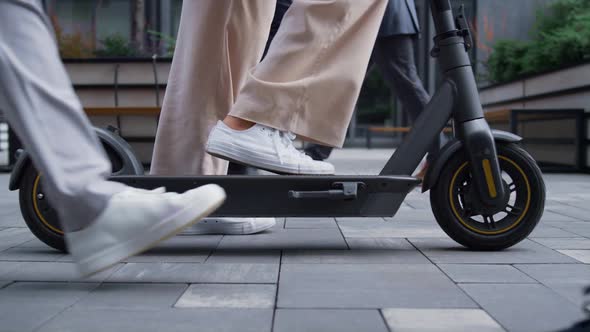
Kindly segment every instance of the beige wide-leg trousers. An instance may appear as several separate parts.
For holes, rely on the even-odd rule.
[[[227,170],[227,163],[208,155],[204,150],[209,132],[216,123],[228,114],[295,134],[326,145],[338,147],[342,146],[347,128],[354,109],[386,5],[388,0],[295,0],[285,17],[265,59],[259,64],[269,32],[275,8],[275,0],[199,0],[183,2],[179,35],[158,130],[151,174],[166,175],[224,175]]]

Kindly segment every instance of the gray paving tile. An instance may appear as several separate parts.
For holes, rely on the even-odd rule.
[[[478,264],[441,264],[437,266],[442,269],[444,273],[457,283],[536,283],[536,281],[512,266],[510,265],[498,265],[492,264],[488,265]]]
[[[548,226],[544,224],[539,224],[535,229],[529,236],[531,238],[567,238],[576,237],[575,234],[559,228],[555,227]]]
[[[574,263],[578,261],[566,256],[532,241],[526,240],[506,250],[497,252],[481,252],[468,250],[450,239],[435,239],[409,239],[418,249],[435,263],[482,264],[505,264],[528,263]]]
[[[562,283],[581,284],[588,283],[590,274],[590,265],[580,264],[562,264],[558,265],[550,264],[517,264],[515,267],[537,280],[545,284]]]
[[[206,263],[209,264],[211,263],[218,264],[279,264],[280,260],[280,250],[220,250],[222,249],[213,251],[211,255],[207,258]]]
[[[368,224],[377,223],[384,223],[385,219],[381,217],[337,217],[339,218],[335,218],[338,224],[339,222],[348,223],[353,224],[351,223],[365,224],[370,223]]]
[[[388,330],[378,310],[326,310],[278,309],[275,315],[274,332],[308,332],[313,331],[332,332],[357,332],[361,331],[382,332],[387,332]]]
[[[586,250],[590,249],[590,239],[586,238],[580,238],[537,238],[533,239],[533,241],[550,248],[555,250],[562,249],[586,249]]]
[[[575,322],[584,318],[580,308],[543,285],[533,284],[462,284],[461,287],[476,301],[497,321],[508,330],[516,332],[525,331],[537,332],[542,331],[555,331],[570,326]]]
[[[417,264],[384,265],[372,264],[333,264],[329,265],[307,264],[284,264],[281,269],[278,304],[279,308],[373,308],[396,307],[437,308],[451,307],[458,308],[468,308],[476,306],[458,287],[433,265]]]
[[[219,244],[218,249],[229,250],[227,249],[262,250],[295,249],[346,249],[347,247],[343,237],[338,229],[294,229],[272,230],[258,234],[246,236],[225,236]]]
[[[584,300],[583,292],[584,288],[588,286],[590,282],[590,265],[580,264],[566,264],[562,265],[544,264],[537,264],[523,265],[519,264],[514,266],[566,298],[576,305],[580,306]]]
[[[590,264],[590,250],[558,250],[558,252],[573,258],[581,262],[586,264]]]
[[[282,262],[284,264],[431,264],[429,260],[418,251],[414,250],[373,249],[371,250],[306,250],[284,251]]]
[[[1,289],[11,284],[12,283],[13,283],[12,281],[0,280],[0,289]]]
[[[4,276],[10,272],[14,271],[15,270],[24,263],[20,262],[12,262],[0,261],[0,279],[5,280],[11,280],[5,277]]]
[[[2,332],[26,332],[33,331],[42,325],[64,309],[57,306],[48,306],[38,305],[24,306],[0,305],[0,319]]]
[[[201,264],[179,263],[129,263],[107,278],[111,282],[142,282],[207,283],[276,283],[278,276],[278,266],[267,264]]]
[[[0,251],[13,247],[28,241],[34,238],[34,235],[26,228],[7,228],[0,232]]]
[[[380,250],[384,249],[399,250],[417,250],[406,239],[400,238],[347,238],[346,240],[349,247],[353,250]]]
[[[389,308],[381,310],[385,319],[390,329],[397,332],[434,332],[438,331],[469,332],[475,331],[482,332],[499,332],[506,331],[484,311],[479,309],[393,309]]]
[[[547,209],[550,211],[559,214],[574,218],[585,221],[590,221],[590,216],[589,218],[588,210],[579,208],[574,206],[569,205],[571,206],[551,207]]]
[[[86,283],[34,282],[16,282],[3,289],[0,290],[0,306],[8,306],[23,307],[40,305],[47,306],[56,306],[64,309],[72,305],[91,292],[91,291],[99,285],[96,283]]]
[[[49,247],[45,246],[45,248],[29,247],[16,247],[5,250],[0,253],[0,261],[39,261],[51,262],[56,261],[65,256],[64,254]]]
[[[334,228],[338,227],[334,218],[287,218],[286,221],[285,228],[290,229],[288,228],[303,229]]]
[[[74,331],[97,332],[124,331],[129,332],[190,332],[198,331],[203,332],[229,332],[233,331],[240,332],[259,332],[270,331],[272,322],[272,310],[255,309],[241,310],[213,309],[172,309],[157,311],[136,311],[113,309],[115,310],[93,310],[71,309],[57,316],[39,330],[41,332],[53,332]]]
[[[419,238],[424,237],[428,238],[441,237],[448,237],[435,222],[430,223],[426,222],[402,222],[398,221],[382,222],[370,222],[362,223],[346,221],[339,221],[338,223],[342,232],[346,238],[362,237],[364,238],[371,237],[376,238],[380,237],[399,238]]]
[[[121,267],[121,265],[117,265],[111,268],[86,279],[81,279],[81,278],[74,263],[62,262],[25,262],[20,264],[17,268],[5,274],[0,276],[4,279],[19,281],[79,281],[92,282],[101,281],[107,278],[108,276]]]
[[[73,306],[77,309],[89,310],[94,309],[149,310],[161,310],[172,307],[181,294],[189,287],[185,284],[155,284],[103,283]]]
[[[28,241],[22,243],[17,246],[20,247],[44,249],[48,249],[53,250],[56,252],[61,252],[52,248],[35,237],[35,238],[32,239]]]
[[[384,218],[388,222],[423,222],[436,223],[436,220],[429,206],[428,205],[428,209],[422,210],[410,209],[412,210],[400,210],[395,216],[388,218]]]
[[[580,219],[575,218],[555,212],[549,210],[545,210],[542,217],[541,221],[542,223],[551,222],[562,222],[560,221],[571,222],[580,221]]]
[[[234,308],[257,309],[274,308],[276,291],[276,285],[256,284],[194,284],[187,289],[174,306],[178,308]]]

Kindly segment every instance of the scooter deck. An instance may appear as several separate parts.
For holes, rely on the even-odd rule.
[[[135,176],[117,176],[110,179],[138,188],[151,189],[165,186],[169,192],[184,192],[202,185],[214,183],[224,188],[227,194],[227,199],[223,206],[216,211],[214,216],[235,217],[391,217],[396,213],[408,193],[422,182],[419,179],[407,176],[213,176],[191,177]]]

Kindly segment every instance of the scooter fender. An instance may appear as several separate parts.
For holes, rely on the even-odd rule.
[[[131,147],[123,138],[118,135],[116,128],[112,127],[106,128],[108,129],[95,128],[95,132],[103,146],[114,152],[120,159],[122,163],[122,168],[112,175],[143,175],[144,171],[143,165],[137,158],[133,152]],[[24,150],[18,150],[18,158],[12,170],[9,182],[9,190],[14,191],[19,189],[22,179],[24,171],[32,161],[29,153]]]
[[[429,166],[428,170],[423,182],[422,188],[422,192],[426,192],[436,185],[436,183],[444,166],[452,156],[463,148],[463,143],[456,138],[445,145],[438,154],[433,164]],[[524,139],[517,135],[508,132],[497,130],[492,130],[492,134],[496,142],[503,143],[518,143]]]

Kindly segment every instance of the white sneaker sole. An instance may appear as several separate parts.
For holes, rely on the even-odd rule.
[[[145,251],[155,246],[161,242],[176,235],[186,228],[194,224],[212,213],[224,203],[226,196],[224,190],[220,187],[216,185],[207,185],[200,188],[202,193],[199,204],[192,205],[161,221],[140,233],[135,237],[125,242],[95,253],[91,256],[82,259],[77,262],[79,271],[83,278],[86,278],[103,271],[128,258]]]
[[[189,228],[179,235],[183,236],[198,235],[247,235],[259,233],[271,228],[276,225],[276,221],[263,222],[247,222],[225,223],[217,224],[210,221],[202,222],[193,228]]]
[[[247,166],[250,166],[271,172],[281,174],[304,175],[333,175],[334,171],[324,170],[308,170],[286,166],[276,162],[253,155],[252,151],[245,153],[242,152],[242,148],[234,146],[233,144],[229,143],[220,144],[215,142],[208,142],[206,149],[207,153],[215,157]]]

